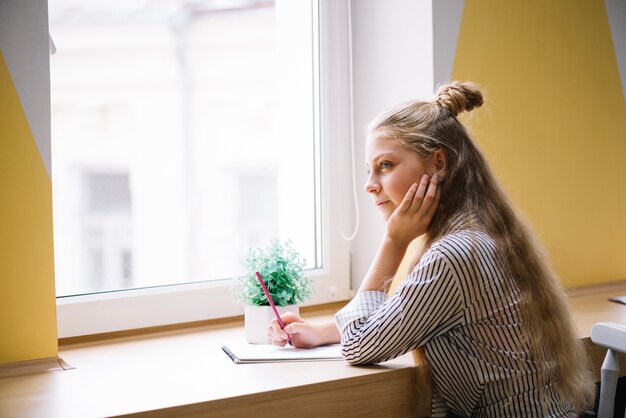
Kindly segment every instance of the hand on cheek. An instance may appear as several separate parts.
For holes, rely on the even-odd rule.
[[[408,190],[403,200],[391,215],[387,223],[386,236],[398,244],[406,247],[413,240],[426,232],[430,223],[439,204],[440,197],[439,178],[437,175],[431,176],[424,174],[420,180],[419,184],[415,183]]]

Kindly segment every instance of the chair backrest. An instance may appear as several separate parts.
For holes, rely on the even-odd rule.
[[[617,324],[600,322],[593,325],[591,332],[591,340],[598,345],[607,348],[607,352],[601,370],[600,395],[598,413],[598,418],[613,418],[613,411],[615,402],[617,383],[619,375],[619,365],[617,352],[626,353],[626,327]]]

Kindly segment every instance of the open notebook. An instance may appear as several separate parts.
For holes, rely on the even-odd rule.
[[[323,361],[342,360],[340,345],[336,344],[307,349],[294,348],[290,346],[280,347],[269,345],[260,345],[240,343],[233,343],[221,348],[236,364],[247,363],[257,363],[305,361]]]

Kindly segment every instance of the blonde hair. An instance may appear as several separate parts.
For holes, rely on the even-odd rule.
[[[445,180],[441,187],[441,203],[430,225],[418,257],[434,242],[451,232],[453,218],[460,213],[471,213],[478,224],[495,240],[501,256],[520,290],[520,309],[526,324],[526,333],[534,353],[545,353],[557,377],[555,383],[562,393],[570,399],[579,411],[593,406],[595,390],[584,345],[579,339],[566,302],[566,298],[554,273],[546,261],[546,256],[528,227],[515,212],[504,191],[495,178],[482,154],[456,115],[483,105],[483,97],[479,87],[469,82],[453,82],[439,88],[433,101],[411,101],[387,108],[368,125],[368,134],[396,141],[416,153],[421,160],[429,159],[435,151],[442,149],[447,157],[446,166],[440,174]],[[548,365],[543,374],[551,373]]]

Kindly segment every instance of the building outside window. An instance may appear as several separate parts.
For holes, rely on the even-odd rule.
[[[50,30],[58,51],[51,59],[53,175],[57,295],[61,296],[231,278],[242,274],[240,263],[250,246],[264,246],[271,238],[290,239],[307,260],[307,269],[319,268],[321,260],[317,252],[315,187],[317,175],[311,77],[304,73],[307,95],[293,99],[281,87],[282,58],[276,7],[272,0],[120,1],[87,2],[75,0],[50,0]],[[289,112],[298,112],[308,126],[303,132],[281,132],[282,119],[292,117]]]

